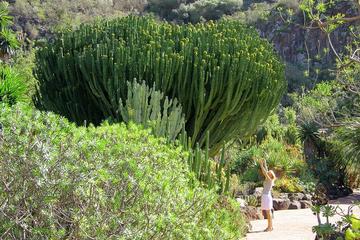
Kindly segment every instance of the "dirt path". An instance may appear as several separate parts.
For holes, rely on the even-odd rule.
[[[315,236],[312,232],[312,227],[317,224],[316,218],[312,213],[310,209],[303,209],[299,210],[291,210],[275,211],[275,218],[273,222],[274,227],[274,231],[270,232],[263,232],[267,225],[266,220],[251,221],[252,226],[252,230],[247,236],[246,240],[314,240]],[[347,197],[335,200],[330,202],[331,204],[335,204],[339,206],[343,209],[347,209],[350,203],[355,200],[360,201],[360,191],[356,191],[351,195]],[[360,215],[360,209],[355,209],[355,214]],[[340,218],[333,218],[332,222],[337,222]]]

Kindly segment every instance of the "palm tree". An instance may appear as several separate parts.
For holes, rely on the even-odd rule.
[[[319,133],[319,129],[320,129],[319,125],[313,122],[306,122],[302,124],[300,128],[300,132],[299,136],[303,143],[305,157],[308,162],[317,158],[321,155],[321,144],[322,142]]]

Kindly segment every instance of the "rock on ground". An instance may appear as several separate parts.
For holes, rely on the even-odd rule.
[[[284,210],[288,209],[290,204],[290,200],[288,199],[284,199],[274,198],[273,201],[273,206],[274,210]]]

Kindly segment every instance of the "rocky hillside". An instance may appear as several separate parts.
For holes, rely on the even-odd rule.
[[[282,59],[287,62],[287,76],[289,84],[289,92],[299,91],[304,87],[309,90],[319,81],[331,79],[331,70],[334,66],[336,57],[330,47],[328,36],[317,28],[309,28],[308,19],[304,19],[304,14],[299,7],[300,0],[262,0],[253,1],[247,0],[243,2],[238,0],[231,0],[228,5],[211,6],[211,10],[219,12],[213,18],[218,18],[220,14],[231,14],[230,18],[237,19],[258,29],[261,35],[273,43]],[[12,13],[15,23],[15,28],[26,42],[47,38],[59,28],[73,26],[90,21],[97,17],[109,17],[122,16],[130,13],[145,14],[154,9],[151,5],[161,5],[163,11],[164,6],[169,7],[166,0],[160,2],[153,0],[113,0],[109,1],[97,0],[79,0],[75,1],[63,0],[56,1],[48,0],[8,0],[11,4]],[[335,49],[339,52],[345,52],[345,47],[352,39],[351,33],[347,30],[350,24],[356,24],[352,22],[337,29],[330,34],[331,41]],[[167,9],[171,12],[180,12],[187,8],[189,12],[182,14],[206,14],[210,7],[205,4],[206,0],[188,1],[183,0],[184,4],[174,4],[180,9]],[[353,1],[338,1],[335,6],[330,9],[327,14],[332,15],[339,13],[349,16],[358,16],[358,11]],[[234,6],[243,6],[240,10],[234,13]],[[196,18],[203,21],[209,17],[205,16]],[[184,18],[177,18],[176,22],[182,22]],[[195,7],[202,8],[198,11],[194,11]],[[224,7],[229,7],[232,11],[227,11]],[[153,10],[152,14],[161,14]]]

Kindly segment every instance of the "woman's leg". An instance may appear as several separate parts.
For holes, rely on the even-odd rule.
[[[268,227],[267,227],[266,231],[272,231],[273,229],[272,221],[271,210],[266,210],[267,219],[268,223]]]

